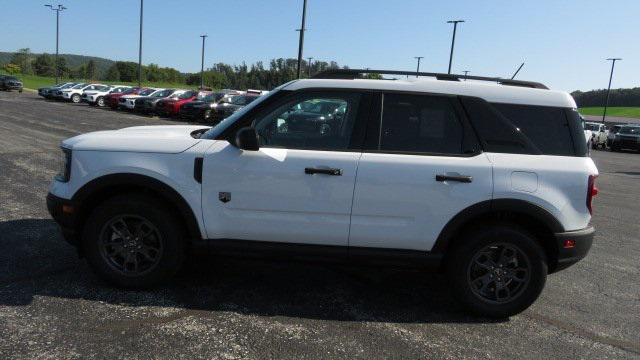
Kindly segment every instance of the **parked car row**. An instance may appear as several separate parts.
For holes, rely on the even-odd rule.
[[[95,83],[82,83],[68,82],[38,89],[38,94],[47,99],[65,101],[76,103],[86,102],[90,105],[101,107],[108,107],[114,110],[123,110],[132,111],[144,114],[180,118],[198,122],[217,123],[267,92],[266,91],[254,90],[243,91],[226,89],[218,92],[211,91],[167,88],[141,88],[122,85],[110,85]]]
[[[613,125],[608,130],[605,124],[597,122],[585,122],[584,126],[585,130],[590,132],[589,143],[592,149],[604,149],[608,148],[612,151],[619,151],[624,149],[633,150],[640,150],[640,124],[621,124]]]

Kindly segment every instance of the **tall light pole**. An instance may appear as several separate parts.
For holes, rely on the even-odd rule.
[[[609,101],[610,91],[613,73],[614,71],[615,62],[623,59],[619,58],[608,58],[607,61],[612,61],[612,63],[609,82],[607,92],[605,104],[603,113],[602,122],[604,124],[606,116],[606,113]]]
[[[59,13],[67,8],[62,5],[58,4],[56,8],[52,4],[48,4],[44,6],[47,7],[56,12],[56,44],[55,67],[55,83],[58,84],[59,76],[59,65],[58,61],[59,51]]]
[[[303,0],[303,9],[302,13],[301,28],[297,30],[300,32],[299,39],[298,59],[297,62],[297,78],[301,78],[301,69],[303,52],[304,40],[304,33],[306,29],[305,27],[306,15],[306,10],[307,0]]]
[[[309,57],[307,58],[308,60],[308,76],[310,79],[311,75],[311,69],[313,57]]]
[[[465,80],[466,82],[467,76],[470,71],[466,70],[462,72],[464,73],[464,82]]]
[[[417,56],[413,58],[417,59],[417,64],[416,77],[418,77],[418,74],[420,70],[420,62],[423,57],[424,59],[424,56]]]
[[[200,88],[201,90],[204,89],[204,59],[205,43],[205,39],[208,35],[204,34],[206,35],[200,35],[200,36],[202,39],[202,43],[201,62],[201,81]]]
[[[449,63],[448,70],[448,74],[450,74],[451,73],[452,61],[454,49],[455,41],[457,26],[458,23],[463,23],[466,21],[462,20],[449,20],[451,21],[447,21],[447,23],[452,23],[454,24],[452,40],[451,46]]]
[[[145,0],[140,0],[140,19],[139,26],[140,24],[139,35],[139,51],[138,72],[138,87],[141,87],[142,73],[142,66],[141,62],[142,52],[142,44],[143,22],[143,1]]]

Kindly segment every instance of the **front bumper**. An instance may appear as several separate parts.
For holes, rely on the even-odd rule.
[[[63,236],[67,242],[75,246],[79,246],[79,235],[77,232],[76,224],[77,217],[75,213],[77,209],[76,204],[71,200],[61,198],[50,193],[48,193],[46,200],[47,204],[47,208],[54,221],[60,226]]]
[[[554,272],[565,269],[581,260],[586,256],[592,245],[595,230],[593,226],[589,226],[589,227],[579,230],[560,233],[556,233],[555,235],[558,251],[557,263],[553,270]],[[574,246],[567,246],[572,242]]]
[[[5,84],[5,89],[10,90],[15,90],[22,91],[23,89],[23,85],[21,84]]]

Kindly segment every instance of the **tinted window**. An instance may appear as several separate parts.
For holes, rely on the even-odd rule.
[[[288,101],[278,107],[256,123],[255,127],[259,135],[261,146],[295,149],[324,150],[345,150],[349,147],[360,97],[360,94],[336,93],[308,93]]]
[[[383,100],[383,108],[379,144],[379,150],[386,151],[452,154],[463,154],[463,146],[464,129],[450,98],[445,97],[403,94],[385,94]]]
[[[566,109],[553,107],[524,105],[504,104],[493,104],[498,111],[514,125],[545,155],[554,155],[575,156],[575,151],[570,129],[565,112]]]

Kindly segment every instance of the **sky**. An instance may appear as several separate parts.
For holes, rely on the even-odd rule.
[[[611,57],[624,58],[616,65],[612,88],[640,86],[640,27],[637,20],[640,13],[640,0],[446,0],[308,0],[304,56],[338,63],[353,68],[416,70],[415,56],[422,56],[421,71],[447,72],[453,27],[446,20],[463,19],[467,22],[458,25],[452,71],[459,74],[466,70],[475,75],[510,77],[521,63],[526,63],[516,78],[541,82],[554,89],[569,91],[607,88],[611,63],[605,60]],[[185,72],[200,71],[201,34],[208,34],[205,56],[205,68],[217,62],[236,64],[263,61],[266,65],[272,58],[297,56],[302,0],[145,0],[144,8],[143,62],[169,66]],[[138,61],[139,0],[62,0],[67,9],[60,16],[60,52],[96,56],[117,60]],[[37,0],[0,0],[0,15],[3,19],[0,34],[0,51],[12,51],[27,47],[33,52],[55,53],[55,13],[42,5],[53,2]]]

